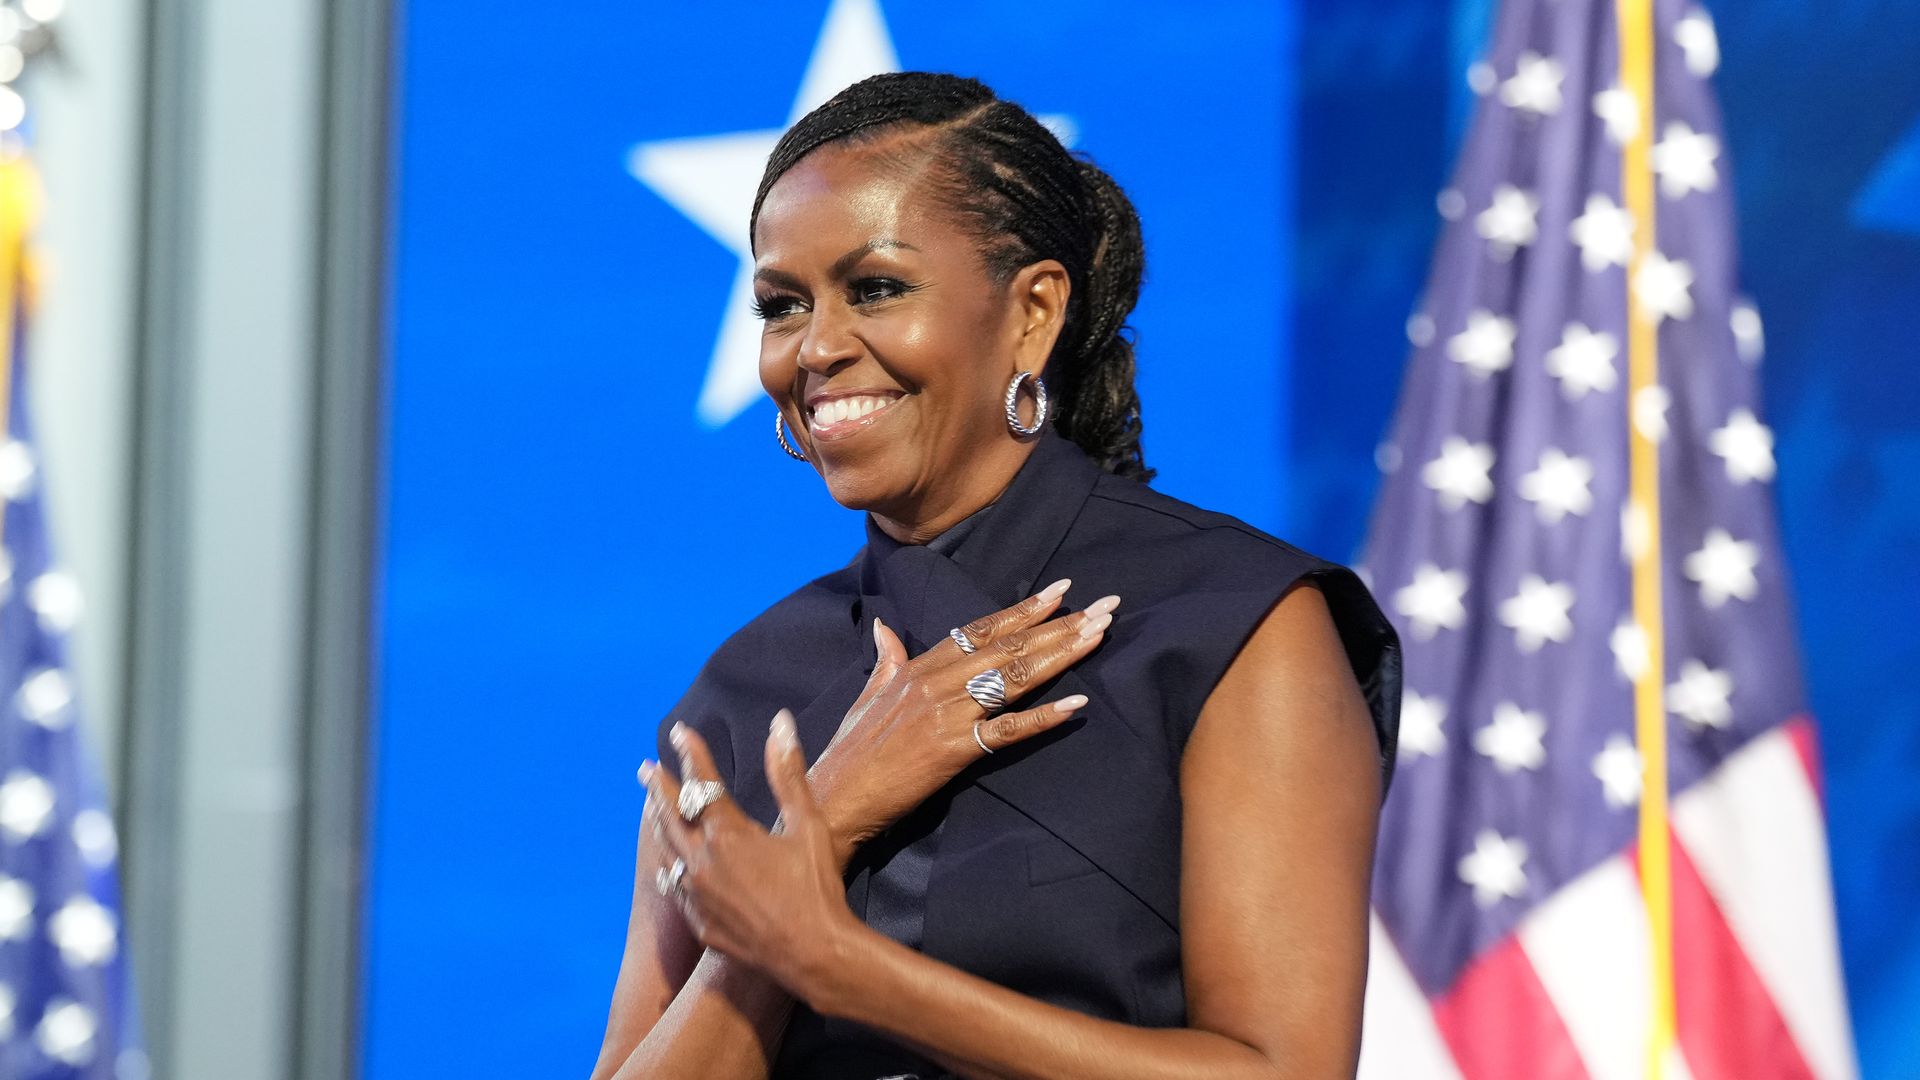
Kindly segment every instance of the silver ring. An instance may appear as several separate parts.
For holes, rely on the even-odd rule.
[[[686,868],[684,858],[676,857],[670,867],[656,870],[655,883],[656,892],[663,897],[671,892],[677,894],[682,891],[682,881]]]
[[[682,788],[679,795],[677,807],[681,817],[690,824],[695,823],[703,812],[725,794],[725,788],[718,780],[689,780]]]
[[[973,735],[977,743],[984,752],[988,754],[994,753],[993,749],[988,747],[984,741],[981,734],[981,725],[986,722],[986,717],[973,724]]]
[[[998,668],[990,668],[970,678],[965,685],[967,693],[990,715],[996,713],[1004,708],[1006,687],[1004,675]]]
[[[949,635],[952,639],[964,653],[970,655],[974,653],[977,648],[962,628],[955,627],[949,631]]]

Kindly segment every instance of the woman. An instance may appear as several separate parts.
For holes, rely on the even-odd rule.
[[[854,562],[783,599],[723,644],[661,729],[660,755],[680,772],[650,768],[629,936],[596,1077],[1313,1077],[1351,1074],[1357,1055],[1373,837],[1398,715],[1399,659],[1393,635],[1356,577],[1232,520],[1146,488],[1131,346],[1119,333],[1140,289],[1143,258],[1138,222],[1123,192],[1020,109],[968,78],[908,72],[858,82],[797,123],[772,153],[753,214],[756,307],[765,321],[760,376],[779,413],[780,446],[816,469],[839,504],[868,512],[868,542]]]

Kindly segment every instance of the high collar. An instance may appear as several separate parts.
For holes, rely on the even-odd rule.
[[[862,596],[870,599],[899,584],[896,564],[930,558],[950,559],[996,607],[974,613],[969,619],[1015,603],[1036,590],[1038,577],[1059,546],[1102,473],[1096,464],[1074,443],[1049,427],[1042,432],[1028,457],[988,513],[947,556],[941,556],[922,545],[903,544],[884,533],[869,514],[866,524],[867,542],[860,559]]]

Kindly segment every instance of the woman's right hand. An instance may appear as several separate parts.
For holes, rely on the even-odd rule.
[[[961,629],[976,648],[970,655],[949,637],[912,659],[895,633],[875,619],[877,657],[874,672],[830,743],[808,774],[833,836],[836,855],[843,868],[860,845],[918,806],[960,771],[984,755],[981,744],[995,751],[1056,727],[1088,703],[1084,695],[1074,695],[1031,709],[989,715],[965,690],[969,678],[994,667],[1005,677],[1007,707],[1089,654],[1102,641],[1120,597],[1107,595],[1077,614],[1051,619],[1070,582],[1064,579],[1013,606],[975,620]]]

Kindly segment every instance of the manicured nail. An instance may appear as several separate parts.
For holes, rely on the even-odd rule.
[[[783,753],[793,754],[799,752],[799,748],[793,715],[790,710],[783,708],[775,714],[771,724],[771,733],[776,745],[776,749]]]
[[[882,655],[882,648],[880,638],[880,628],[883,625],[880,618],[876,616],[873,621],[873,634],[875,645],[875,659],[877,663]]]
[[[1037,595],[1043,601],[1050,601],[1064,595],[1071,584],[1071,580],[1063,578],[1049,585]]]
[[[669,735],[670,740],[676,748],[684,750],[686,746],[686,736],[684,724],[677,721],[670,730]]]
[[[1116,609],[1120,602],[1120,597],[1116,595],[1108,595],[1097,600],[1086,609],[1085,613],[1090,616],[1096,616],[1111,612]]]
[[[1093,638],[1105,630],[1112,623],[1112,617],[1110,613],[1101,613],[1086,621],[1082,626],[1079,632],[1079,638],[1084,640]]]
[[[644,787],[650,785],[651,779],[656,767],[654,763],[650,761],[642,764],[638,769],[638,779],[640,784]]]
[[[1089,700],[1087,696],[1079,694],[1075,694],[1061,699],[1053,704],[1054,711],[1063,713],[1075,711],[1086,706]]]

